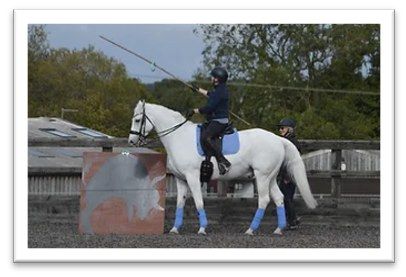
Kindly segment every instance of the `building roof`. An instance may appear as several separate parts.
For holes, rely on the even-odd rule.
[[[87,138],[91,139],[106,138],[113,138],[113,137],[98,131],[79,125],[73,123],[59,118],[39,117],[35,118],[28,118],[28,134],[29,138],[62,138],[60,139],[69,138]]]
[[[44,138],[59,139],[64,140],[74,138],[83,138],[91,140],[100,139],[109,139],[114,137],[92,129],[58,118],[39,117],[37,118],[28,118],[28,137],[38,139]],[[82,168],[82,157],[84,152],[100,152],[103,150],[99,147],[29,147],[28,150],[28,168]],[[138,148],[130,147],[126,148],[120,147],[115,147],[112,152],[117,152],[158,153],[154,151],[146,148]]]

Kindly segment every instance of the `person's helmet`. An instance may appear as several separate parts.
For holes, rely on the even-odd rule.
[[[228,74],[226,70],[224,68],[220,67],[215,67],[210,73],[211,76],[220,80],[220,82],[226,82],[228,78]]]
[[[285,118],[283,119],[279,122],[280,123],[276,125],[279,127],[282,126],[294,128],[296,127],[296,123],[293,119],[289,118]]]

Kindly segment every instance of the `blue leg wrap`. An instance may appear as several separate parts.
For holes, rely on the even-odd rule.
[[[200,227],[206,228],[208,223],[207,221],[206,214],[204,209],[198,209],[198,213],[199,219]]]
[[[283,205],[277,207],[277,212],[278,226],[280,229],[284,229],[286,226],[286,218],[285,209]]]
[[[177,207],[176,212],[175,216],[176,214],[175,220],[174,227],[178,229],[182,226],[183,222],[183,213],[184,209],[182,208],[178,208]]]
[[[250,227],[254,231],[258,229],[261,222],[264,216],[265,210],[266,209],[258,208],[256,212],[251,224]]]

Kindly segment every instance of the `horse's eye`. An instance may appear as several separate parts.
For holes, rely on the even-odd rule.
[[[136,119],[135,122],[138,123],[140,122],[140,119]]]

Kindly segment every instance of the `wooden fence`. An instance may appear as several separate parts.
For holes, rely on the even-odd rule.
[[[380,150],[380,141],[348,140],[298,140],[301,146],[303,151],[307,152],[324,149],[331,149],[332,154],[331,159],[332,169],[324,171],[311,170],[307,172],[309,177],[331,178],[331,196],[338,199],[341,195],[341,179],[346,178],[380,178],[380,171],[349,171],[341,169],[342,154],[342,150]],[[95,139],[78,139],[80,138],[66,139],[34,138],[29,138],[28,143],[28,147],[100,147],[102,151],[112,152],[115,147],[131,147],[128,142],[127,138]],[[29,175],[33,176],[44,175],[48,174],[53,175],[80,174],[77,169],[68,169],[36,168],[29,168]],[[147,141],[146,147],[154,149],[163,149],[161,142],[155,142]],[[218,189],[218,196],[223,198],[226,194],[226,186],[220,183]]]

